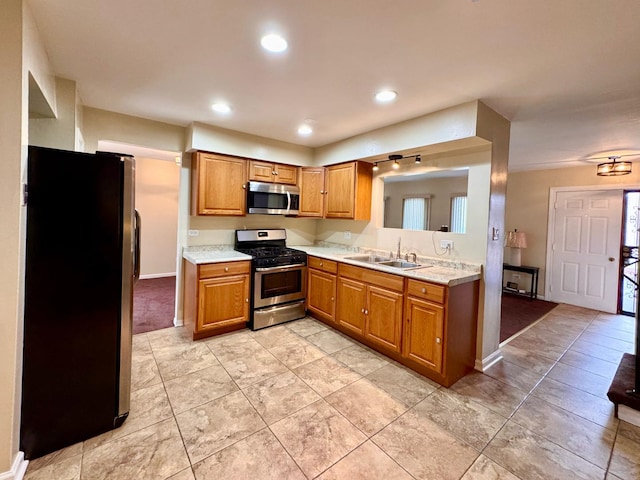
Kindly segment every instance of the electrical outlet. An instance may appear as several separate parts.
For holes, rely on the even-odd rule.
[[[453,250],[453,241],[451,240],[440,240],[440,248],[447,249],[450,251]]]
[[[199,236],[199,230],[188,230],[188,236],[192,237],[196,237]]]
[[[347,231],[349,230],[345,231],[344,232],[344,239],[348,240],[351,239],[351,231]]]

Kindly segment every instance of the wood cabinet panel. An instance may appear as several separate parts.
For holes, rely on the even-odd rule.
[[[249,179],[255,181],[269,182],[273,182],[274,173],[273,165],[272,163],[262,162],[253,160],[249,160]]]
[[[340,263],[339,266],[339,272],[340,276],[348,277],[353,279],[372,284],[392,290],[403,292],[404,284],[404,277],[371,269]]]
[[[300,197],[299,216],[304,217],[324,217],[325,190],[325,167],[302,167],[300,174]]]
[[[250,263],[247,261],[233,261],[235,262],[230,262],[207,264],[203,264],[199,266],[199,278],[201,279],[227,275],[248,274],[250,273]]]
[[[364,332],[366,297],[366,285],[360,282],[354,281],[346,278],[338,277],[337,282],[337,300],[336,321],[345,328],[358,335],[363,336]]]
[[[403,342],[403,356],[420,364],[438,373],[442,372],[443,353],[444,307],[417,298],[409,297],[406,302],[405,327]]]
[[[402,332],[403,297],[402,293],[393,292],[385,289],[370,285],[368,289],[365,328],[365,337],[376,343],[381,347],[396,352],[400,352]]]
[[[336,275],[326,272],[314,269],[309,267],[308,274],[308,283],[307,308],[312,312],[318,314],[331,321],[335,321],[336,292],[337,284]]]
[[[365,162],[351,162],[342,164],[326,167],[325,187],[325,218],[345,218],[359,220],[370,220],[371,210],[372,176],[372,164]]]
[[[213,215],[244,216],[246,211],[246,173],[247,167],[245,159],[235,157],[199,152],[195,152],[193,156],[192,179],[192,213],[199,215]]]
[[[254,160],[249,160],[249,180],[273,183],[291,184],[293,185],[297,184],[297,173],[298,167],[289,165],[279,164]]]
[[[287,165],[279,164],[275,164],[275,173],[276,177],[275,182],[278,183],[296,185],[298,178],[297,171],[298,173],[298,167]]]
[[[409,279],[407,281],[407,294],[415,297],[420,298],[438,303],[445,303],[446,286],[438,285],[428,282]]]
[[[211,328],[222,328],[232,325],[244,325],[248,319],[249,311],[249,275],[238,275],[236,276],[228,276],[199,280],[199,293],[198,318],[197,327],[199,333]]]
[[[338,263],[334,261],[316,257],[308,256],[307,260],[309,268],[312,268],[335,274],[337,273]]]

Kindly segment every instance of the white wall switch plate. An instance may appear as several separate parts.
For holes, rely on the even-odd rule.
[[[440,248],[449,249],[450,251],[453,250],[453,241],[451,240],[440,240]]]
[[[344,231],[344,239],[348,239],[347,240],[351,239],[351,231],[350,231],[346,230],[348,231]]]
[[[188,236],[194,237],[199,236],[199,230],[188,230]]]

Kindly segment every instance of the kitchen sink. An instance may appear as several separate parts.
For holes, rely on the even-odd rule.
[[[345,257],[346,260],[350,260],[368,263],[378,264],[378,263],[390,261],[391,259],[388,257],[384,257],[373,255],[356,255],[358,256]]]
[[[378,265],[382,265],[389,266],[402,269],[406,269],[417,268],[422,267],[422,265],[417,263],[403,260],[391,260],[387,261],[376,262]]]

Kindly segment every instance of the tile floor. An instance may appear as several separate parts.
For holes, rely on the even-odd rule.
[[[612,405],[605,396],[622,354],[633,350],[634,319],[563,305],[503,348],[504,360],[482,374],[475,371],[446,390],[309,318],[256,332],[242,331],[193,343],[181,327],[135,335],[131,415],[121,428],[29,463],[27,480],[169,479],[173,480],[238,479],[465,479],[640,479],[640,429],[614,418]]]

